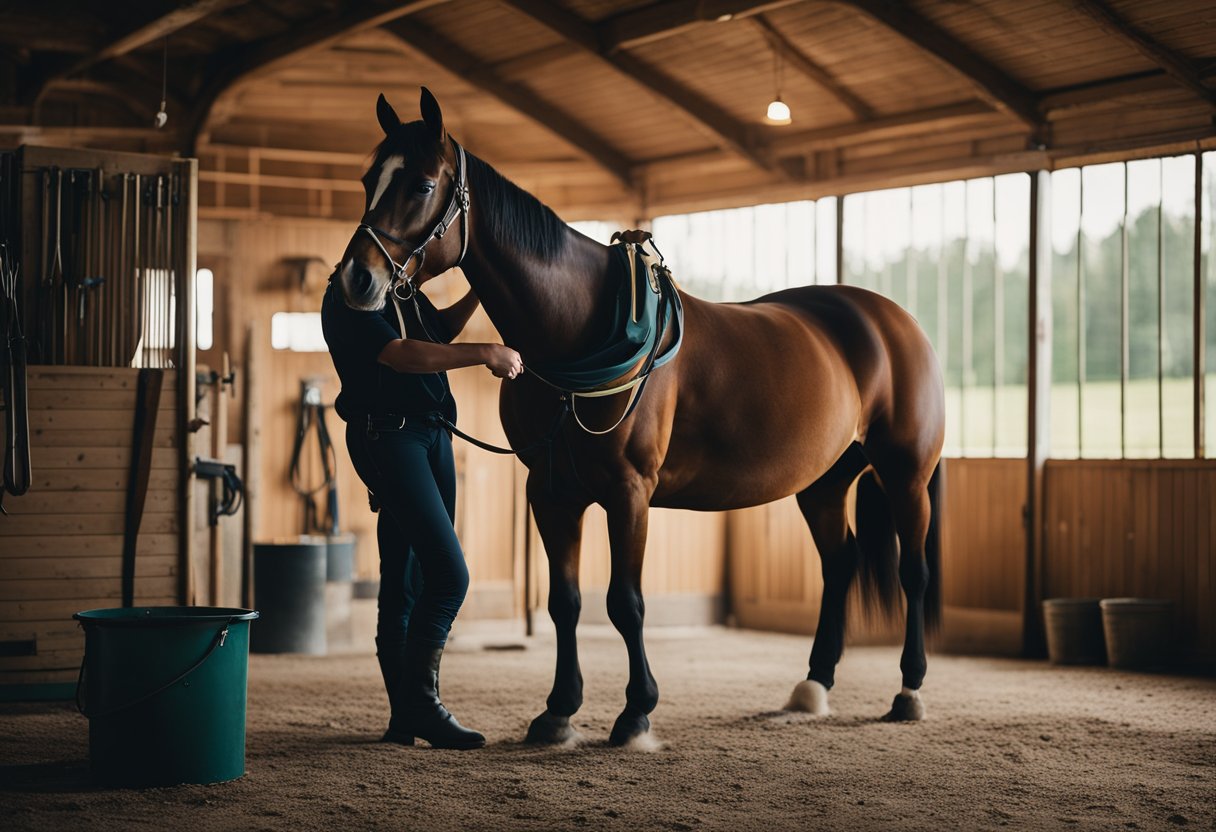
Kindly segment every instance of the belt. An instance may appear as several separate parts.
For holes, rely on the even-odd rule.
[[[408,427],[436,427],[440,426],[437,420],[438,412],[428,412],[419,414],[395,414],[391,413],[379,414],[366,414],[366,433],[369,439],[376,439],[382,432],[394,432],[404,430]]]

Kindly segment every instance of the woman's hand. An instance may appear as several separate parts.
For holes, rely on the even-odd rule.
[[[514,379],[523,371],[523,362],[521,356],[516,350],[501,344],[489,344],[487,351],[487,356],[484,363],[497,378]]]

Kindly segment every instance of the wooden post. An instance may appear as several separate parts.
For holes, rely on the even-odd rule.
[[[1052,369],[1052,276],[1051,175],[1048,170],[1031,173],[1030,207],[1028,411],[1027,461],[1028,472],[1025,514],[1026,534],[1025,583],[1023,595],[1023,653],[1028,656],[1041,656],[1044,652],[1044,639],[1039,609],[1042,592],[1042,569],[1045,558],[1044,489],[1044,467],[1050,452],[1050,400]]]
[[[220,375],[215,384],[212,439],[212,457],[222,462],[226,459],[227,442],[228,378],[231,371],[228,351],[224,351],[221,356],[221,366]],[[224,554],[218,518],[210,533],[211,598],[213,606],[224,606],[223,593],[223,562]],[[222,488],[221,483],[217,480],[212,482],[212,494],[213,500],[217,498],[217,492]]]
[[[196,159],[186,159],[179,167],[186,204],[183,213],[181,258],[178,264],[177,343],[179,438],[181,480],[179,486],[179,530],[181,559],[179,565],[179,593],[181,602],[188,605],[196,602],[192,571],[194,550],[193,520],[194,516],[193,471],[196,444],[192,430],[196,413],[196,341],[195,274],[197,262],[197,227],[198,209],[197,186],[198,163]]]
[[[258,533],[258,517],[261,477],[261,433],[260,364],[257,358],[259,325],[252,321],[246,328],[244,352],[244,413],[243,480],[245,488],[243,511],[243,547],[242,602],[247,609],[252,609],[254,602],[253,571],[253,545]]]

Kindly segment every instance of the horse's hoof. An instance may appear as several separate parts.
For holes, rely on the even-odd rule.
[[[650,730],[650,722],[648,716],[627,706],[617,719],[610,734],[609,743],[613,746],[625,746],[647,735]]]
[[[557,745],[577,743],[582,735],[572,727],[568,716],[557,716],[546,710],[531,722],[526,737],[525,742],[532,744]]]
[[[789,711],[808,713],[814,716],[827,716],[830,712],[828,704],[828,690],[824,685],[816,681],[808,679],[800,682],[796,685],[783,709]]]
[[[919,721],[925,719],[925,708],[918,691],[912,691],[896,694],[891,709],[883,718],[885,722]]]

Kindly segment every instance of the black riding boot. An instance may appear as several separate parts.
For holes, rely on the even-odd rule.
[[[397,698],[405,668],[406,645],[401,642],[388,644],[377,638],[376,642],[378,659],[392,714],[388,728],[380,740],[384,742],[392,742],[402,744],[412,744],[413,737],[406,730],[403,718],[398,712]]]
[[[434,748],[463,749],[479,748],[485,746],[485,737],[480,733],[464,728],[442,704],[439,697],[438,680],[440,663],[444,648],[410,642],[406,647],[403,670],[393,703],[393,717],[385,739],[412,746],[415,737],[427,740]]]

